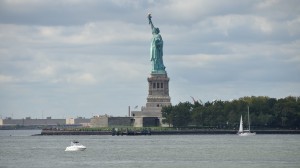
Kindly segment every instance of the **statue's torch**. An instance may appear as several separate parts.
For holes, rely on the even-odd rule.
[[[150,25],[152,23],[151,18],[152,18],[151,13],[148,13],[148,17],[149,23]]]

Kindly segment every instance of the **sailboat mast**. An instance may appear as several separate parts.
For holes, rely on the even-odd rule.
[[[250,123],[249,110],[249,105],[248,108],[248,121],[249,131],[250,133]]]

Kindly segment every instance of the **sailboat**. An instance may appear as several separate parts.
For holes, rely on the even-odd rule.
[[[250,130],[250,126],[249,111],[249,105],[248,107],[248,126],[249,126],[248,130],[244,130],[243,127],[243,123],[242,116],[241,114],[240,123],[239,130],[237,134],[240,136],[252,136],[257,134],[255,132],[251,132]]]

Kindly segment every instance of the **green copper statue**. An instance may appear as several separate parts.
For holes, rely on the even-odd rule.
[[[163,65],[163,41],[161,35],[159,34],[160,32],[159,28],[154,27],[154,26],[151,19],[152,18],[151,14],[148,14],[149,23],[151,26],[153,36],[152,38],[150,52],[150,60],[152,63],[152,73],[166,74],[164,63]]]

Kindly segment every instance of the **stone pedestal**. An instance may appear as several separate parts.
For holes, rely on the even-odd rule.
[[[135,126],[139,126],[138,127],[143,125],[143,121],[142,118],[151,117],[157,117],[161,123],[162,119],[162,115],[161,111],[162,107],[171,105],[171,99],[169,95],[169,80],[170,80],[167,75],[167,73],[151,73],[150,77],[148,77],[148,93],[146,106],[142,106],[141,111],[133,111],[131,112],[133,117],[135,117],[136,122]]]
[[[171,105],[170,101],[169,90],[169,79],[166,73],[162,74],[158,74],[152,73],[150,77],[148,77],[148,94],[146,106],[146,110],[150,112],[151,111],[155,111],[159,109],[159,113],[160,111],[160,110],[163,106],[167,106]]]

